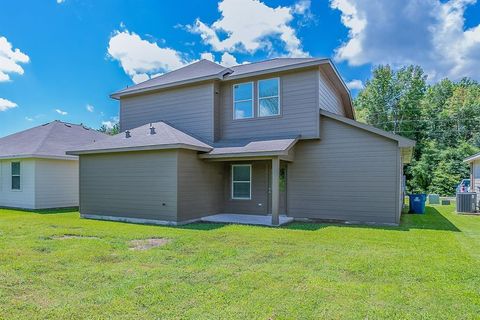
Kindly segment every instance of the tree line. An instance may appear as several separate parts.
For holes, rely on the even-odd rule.
[[[406,166],[407,188],[409,192],[437,193],[441,195],[454,195],[456,185],[464,178],[469,178],[469,169],[467,164],[463,162],[465,158],[480,151],[480,86],[478,82],[467,78],[457,81],[446,79],[433,83],[428,83],[426,75],[420,66],[411,66],[395,69],[388,65],[383,65],[374,68],[371,79],[366,82],[365,86],[354,100],[357,119],[373,126],[417,141],[412,162]]]

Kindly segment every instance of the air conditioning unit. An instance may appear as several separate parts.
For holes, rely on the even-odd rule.
[[[476,211],[477,195],[476,193],[471,192],[468,192],[464,193],[457,193],[456,196],[456,211],[458,212],[471,213]]]

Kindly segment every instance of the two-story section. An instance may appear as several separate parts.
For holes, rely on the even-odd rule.
[[[274,226],[294,219],[333,220],[397,224],[400,218],[402,201],[402,164],[409,161],[414,142],[355,121],[353,106],[348,89],[329,59],[305,58],[280,58],[226,68],[208,60],[202,60],[179,69],[114,93],[112,97],[120,101],[120,126],[122,133],[104,141],[70,152],[80,156],[80,211],[83,217],[153,223],[183,223],[205,219],[252,217],[252,222],[266,216]]]

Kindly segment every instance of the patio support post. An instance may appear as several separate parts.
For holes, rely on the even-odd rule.
[[[272,218],[272,225],[279,225],[279,195],[280,191],[279,186],[280,164],[280,161],[278,157],[274,157],[272,160],[272,175],[271,173],[272,180],[271,185],[272,191],[271,196],[272,206],[271,204]]]

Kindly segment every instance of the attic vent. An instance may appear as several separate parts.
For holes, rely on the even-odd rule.
[[[64,123],[65,126],[71,128],[71,125],[66,123]]]
[[[155,129],[155,127],[151,126],[150,129],[150,135],[152,135],[156,134]]]
[[[130,131],[128,130],[126,131],[125,132],[125,138],[130,138],[131,136]]]

